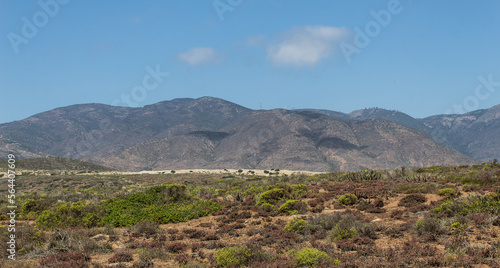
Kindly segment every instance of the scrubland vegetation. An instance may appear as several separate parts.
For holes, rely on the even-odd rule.
[[[6,198],[7,182],[1,185],[1,204],[0,267],[289,267],[500,267],[500,165],[495,162],[472,166],[436,167],[374,171],[321,173],[317,175],[268,173],[264,176],[256,176],[246,171],[221,174],[184,174],[102,175],[98,172],[71,172],[53,169],[48,173],[36,171],[24,171],[17,181],[17,188],[25,191],[15,199],[18,203],[16,234],[17,261],[7,260],[7,202]]]

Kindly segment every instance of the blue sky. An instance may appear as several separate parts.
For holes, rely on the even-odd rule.
[[[0,0],[0,76],[1,104],[0,123],[23,119],[31,115],[58,107],[84,103],[100,103],[127,106],[142,106],[173,98],[211,96],[222,98],[253,109],[292,108],[318,108],[347,112],[368,107],[377,107],[399,110],[415,117],[423,117],[435,114],[464,112],[474,109],[488,108],[500,103],[500,1],[431,1],[389,0],[373,1],[223,0],[187,1],[183,0],[153,1],[42,0],[34,1]]]

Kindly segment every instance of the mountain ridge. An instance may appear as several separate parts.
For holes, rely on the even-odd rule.
[[[211,97],[204,97],[196,99],[186,98],[164,101],[138,108],[113,106],[101,104],[81,104],[62,107],[34,115],[22,120],[0,124],[0,153],[15,151],[22,157],[37,157],[54,156],[81,159],[123,170],[186,168],[275,168],[318,171],[343,170],[358,170],[368,168],[382,169],[402,166],[415,167],[437,164],[460,164],[477,163],[474,159],[444,146],[431,139],[431,129],[445,130],[445,140],[442,144],[451,144],[456,147],[468,145],[466,152],[480,154],[485,142],[470,140],[474,133],[463,133],[454,128],[446,129],[448,121],[454,120],[455,127],[459,122],[482,124],[482,130],[487,130],[483,138],[488,139],[488,133],[496,130],[500,123],[497,108],[459,116],[444,115],[423,119],[415,119],[401,112],[384,110],[379,108],[359,110],[346,114],[334,111],[309,109],[293,110],[278,109],[268,110],[253,110],[225,100]],[[493,151],[485,150],[483,155],[488,158]],[[471,119],[466,122],[462,116]]]

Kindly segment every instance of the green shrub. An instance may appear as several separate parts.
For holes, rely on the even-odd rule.
[[[428,183],[412,184],[405,184],[398,186],[395,187],[395,190],[406,194],[421,193],[425,194],[426,193],[435,193],[435,192],[439,186],[439,184],[432,182],[426,182]]]
[[[339,260],[333,260],[328,256],[326,252],[321,251],[314,248],[310,248],[306,247],[298,251],[293,250],[288,252],[294,259],[294,265],[298,267],[314,267],[322,265],[326,266],[327,265],[340,265]]]
[[[345,220],[341,220],[329,233],[331,241],[335,242],[339,240],[351,240],[358,236],[359,235],[357,230],[353,225],[352,227],[352,222],[346,222]]]
[[[444,189],[440,189],[438,192],[439,195],[444,196],[448,198],[450,198],[456,196],[457,192],[452,188],[442,188]]]
[[[248,189],[243,192],[244,195],[255,195],[261,193],[263,191],[263,187],[261,186],[256,186],[252,185],[252,186],[248,188]]]
[[[283,213],[286,213],[290,215],[293,215],[301,213],[305,213],[307,210],[307,206],[303,201],[295,200],[287,200],[281,207],[280,205],[279,211]]]
[[[463,199],[450,201],[444,203],[432,209],[431,212],[438,213],[442,213],[448,216],[460,215],[465,216],[476,213],[484,213],[494,215],[498,215],[500,212],[500,195],[493,193],[495,194],[484,196],[471,196]]]
[[[273,211],[274,207],[274,206],[268,203],[262,203],[260,206],[263,210],[269,212]]]
[[[292,188],[293,192],[299,196],[304,195],[302,194],[307,193],[307,185],[303,184],[295,184],[290,186]]]
[[[257,262],[263,263],[267,263],[271,262],[277,258],[274,255],[265,251],[261,249],[261,247],[254,244],[249,245],[224,248],[220,249],[215,252],[216,257],[216,261],[219,266],[226,267],[239,267],[243,266],[252,267],[252,263]]]
[[[302,219],[294,218],[296,219],[292,219],[285,225],[284,230],[286,232],[292,232],[297,233],[303,230],[306,226],[306,221]]]
[[[459,222],[454,222],[450,225],[450,229],[464,229],[467,225],[468,224],[464,223],[463,224]]]
[[[41,198],[36,200],[32,198],[23,203],[21,210],[21,215],[22,215],[27,219],[35,219],[44,211],[48,209],[52,206],[58,202],[55,200],[49,199],[45,199]]]
[[[352,205],[356,203],[357,201],[357,197],[353,194],[348,193],[341,196],[338,200],[339,203],[346,205]]]
[[[155,186],[150,188],[146,191],[134,193],[127,196],[117,197],[106,201],[103,206],[106,210],[103,222],[116,227],[126,227],[131,226],[142,220],[148,220],[152,222],[164,224],[172,222],[184,222],[194,218],[206,216],[220,209],[220,203],[204,200],[199,200],[186,194],[186,186],[177,184],[165,184],[167,185]]]
[[[216,251],[216,260],[218,264],[224,267],[231,266],[235,266],[240,267],[246,264],[252,256],[252,251],[249,247],[245,246],[239,247],[229,247],[220,249]]]
[[[220,209],[220,204],[210,201],[204,200],[200,200],[193,203],[172,203],[161,205],[148,205],[140,203],[135,203],[126,199],[112,199],[106,204],[107,210],[104,219],[105,223],[110,224],[116,227],[125,227],[133,225],[142,220],[150,220],[148,221],[164,224],[172,222],[185,222],[195,218],[206,216]]]
[[[282,188],[275,188],[264,192],[260,194],[257,204],[259,206],[265,203],[269,203],[270,204],[275,205],[278,203],[282,200],[289,196],[289,195],[286,194],[284,189]]]
[[[104,210],[93,203],[86,203],[83,201],[79,201],[74,203],[60,203],[52,207],[48,210],[43,211],[36,220],[36,226],[41,229],[46,230],[57,228],[74,227],[81,226],[89,228],[103,225],[103,220]]]

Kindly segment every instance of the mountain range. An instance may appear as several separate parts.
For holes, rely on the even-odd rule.
[[[439,115],[417,119],[403,113],[376,108],[359,110],[347,114],[333,111],[312,109],[290,110],[281,109],[265,110],[254,110],[217,98],[204,97],[196,99],[184,98],[161,102],[139,108],[121,107],[98,104],[82,104],[59,108],[31,116],[25,119],[0,125],[0,154],[14,153],[21,158],[54,156],[84,160],[123,170],[165,170],[172,169],[219,168],[268,169],[273,168],[318,171],[380,169],[400,167],[420,167],[434,165],[472,164],[500,157],[500,105],[460,115]]]

